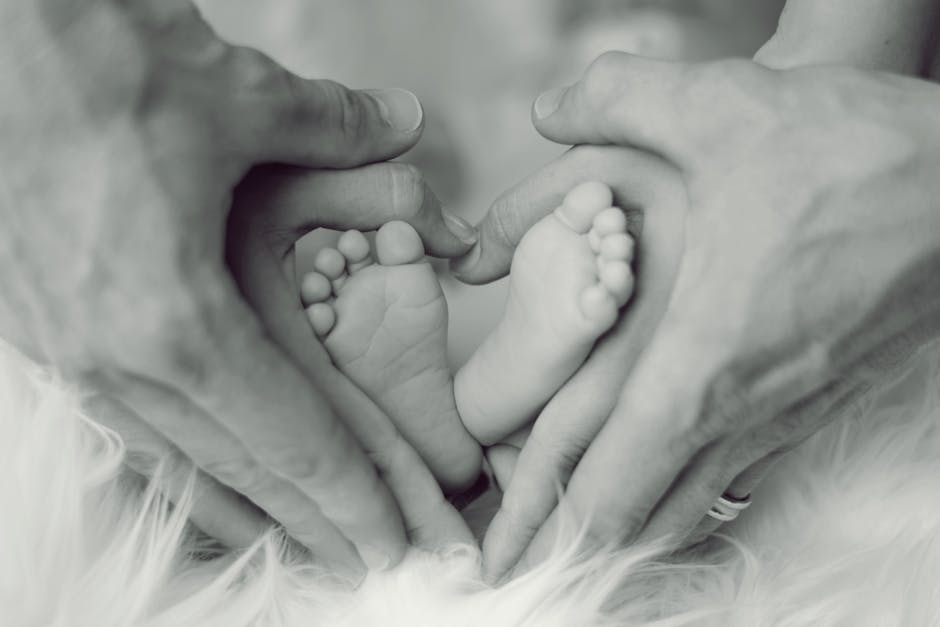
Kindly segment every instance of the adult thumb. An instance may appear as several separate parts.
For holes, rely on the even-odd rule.
[[[681,167],[686,146],[683,119],[689,114],[682,105],[681,95],[689,73],[687,65],[644,58],[621,52],[608,52],[596,58],[579,81],[570,87],[560,87],[546,91],[535,101],[532,111],[533,122],[537,130],[548,139],[564,144],[620,145],[640,148],[664,156]]]

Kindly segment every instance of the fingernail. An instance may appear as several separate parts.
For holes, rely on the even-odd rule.
[[[541,120],[553,114],[558,108],[562,98],[568,90],[568,87],[557,87],[544,92],[536,99],[534,106],[534,111],[537,119]]]
[[[478,242],[474,247],[464,255],[451,261],[450,268],[453,273],[458,276],[475,267],[477,264],[481,256],[481,247]]]
[[[420,128],[424,115],[424,111],[418,98],[410,91],[399,88],[387,88],[381,89],[363,90],[377,101],[382,117],[387,124],[394,129],[403,132],[412,132]]]
[[[361,558],[370,571],[383,571],[389,566],[391,559],[388,554],[375,547],[368,545],[360,545],[357,549]]]
[[[463,243],[469,245],[473,245],[478,241],[479,237],[478,231],[463,219],[446,211],[442,211],[443,219],[449,231]]]

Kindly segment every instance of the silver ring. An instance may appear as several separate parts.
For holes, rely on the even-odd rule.
[[[707,513],[707,515],[721,522],[728,522],[737,518],[739,514],[750,506],[751,502],[751,495],[749,494],[743,497],[736,497],[725,491],[712,506]]]

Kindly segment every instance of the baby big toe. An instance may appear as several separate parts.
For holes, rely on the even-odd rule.
[[[342,234],[338,241],[337,248],[346,260],[346,266],[349,273],[354,273],[372,264],[371,252],[369,243],[365,236],[359,231],[355,230],[350,230]]]
[[[319,251],[314,261],[314,266],[316,270],[330,280],[334,293],[338,293],[348,277],[346,270],[346,259],[339,251],[333,248],[324,248]]]
[[[330,332],[336,323],[336,314],[334,308],[330,305],[321,301],[310,306],[306,310],[306,314],[311,325],[318,336],[324,336]]]
[[[399,221],[393,221],[382,226],[376,236],[376,254],[381,265],[386,266],[402,265],[416,263],[424,258],[424,248],[420,237],[414,229],[409,224]]]
[[[581,234],[588,233],[596,216],[606,208],[610,207],[613,198],[610,188],[605,184],[598,182],[587,182],[578,185],[567,194],[560,207],[555,210],[556,217],[574,232]]]

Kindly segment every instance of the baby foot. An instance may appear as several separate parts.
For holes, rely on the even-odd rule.
[[[605,184],[595,182],[578,185],[565,197],[562,206],[533,226],[522,239],[513,258],[506,311],[498,325],[455,378],[456,403],[465,426],[476,439],[486,445],[495,443],[525,424],[583,363],[597,339],[615,323],[620,308],[627,302],[633,290],[632,262],[634,242],[626,230],[627,222],[622,209],[611,207],[612,193]]]
[[[336,247],[321,250],[315,259],[315,270],[302,279],[301,296],[310,322],[337,367],[355,382],[395,423],[406,439],[414,446],[447,492],[464,490],[478,478],[483,460],[480,448],[463,426],[456,410],[452,380],[446,357],[447,305],[438,280],[424,257],[423,244],[414,229],[404,222],[390,222],[377,232],[375,250],[378,264],[374,263],[368,240],[358,230],[343,233]]]

